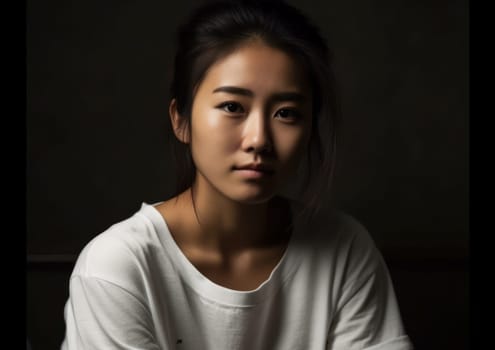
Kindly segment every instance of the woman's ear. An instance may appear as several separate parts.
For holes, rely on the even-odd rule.
[[[190,140],[189,130],[187,121],[178,113],[176,100],[175,98],[171,100],[169,108],[169,113],[171,120],[172,127],[175,135],[180,142],[188,144]]]

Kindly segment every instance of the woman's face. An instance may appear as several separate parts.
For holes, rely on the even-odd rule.
[[[282,51],[257,42],[247,44],[213,64],[198,87],[192,106],[190,143],[193,160],[197,169],[197,182],[233,200],[244,203],[259,203],[268,200],[276,194],[287,180],[291,178],[307,148],[311,130],[312,100],[310,85],[304,70],[295,60]]]

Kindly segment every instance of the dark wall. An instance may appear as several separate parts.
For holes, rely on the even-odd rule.
[[[292,0],[318,23],[334,51],[344,107],[344,120],[339,147],[339,164],[332,201],[355,216],[367,226],[389,263],[407,329],[420,349],[467,349],[468,287],[468,5],[467,0],[453,0],[301,1]],[[165,1],[29,1],[27,5],[27,167],[28,333],[34,350],[57,348],[63,335],[63,304],[68,294],[68,278],[75,256],[92,237],[137,210],[142,202],[153,202],[165,199],[173,189],[174,170],[166,140],[167,107],[175,27],[196,1],[169,2]]]

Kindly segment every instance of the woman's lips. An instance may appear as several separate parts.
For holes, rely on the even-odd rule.
[[[239,174],[244,178],[257,179],[265,177],[270,176],[274,173],[272,172],[255,169],[243,168],[245,169],[235,169],[235,172]]]
[[[270,176],[275,172],[270,168],[265,165],[259,164],[249,164],[249,165],[237,167],[234,167],[234,171],[238,174],[245,178],[253,179],[257,179]]]

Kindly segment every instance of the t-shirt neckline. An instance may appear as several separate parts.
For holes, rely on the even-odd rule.
[[[267,279],[263,282],[255,289],[247,291],[234,290],[220,285],[212,281],[202,274],[189,260],[178,246],[173,237],[164,218],[155,206],[161,203],[150,204],[143,202],[139,211],[148,218],[152,223],[159,239],[164,249],[174,265],[179,276],[194,292],[202,297],[219,304],[226,306],[249,307],[265,301],[275,294],[288,280],[292,275],[299,262],[300,258],[297,247],[300,240],[301,230],[302,225],[295,212],[296,204],[291,202],[291,209],[293,220],[293,230],[286,249],[278,262]]]

